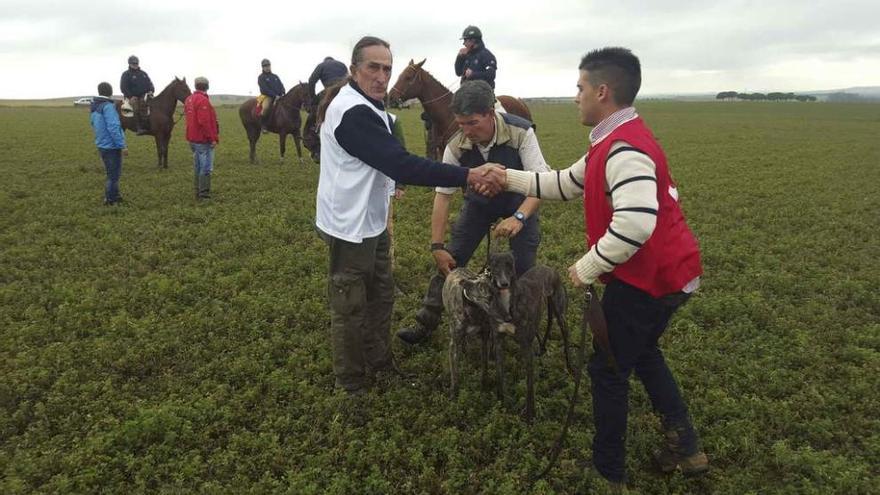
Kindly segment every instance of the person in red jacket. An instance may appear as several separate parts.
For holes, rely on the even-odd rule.
[[[219,127],[215,111],[210,102],[207,92],[209,85],[207,78],[197,77],[195,81],[196,91],[186,99],[184,106],[186,119],[186,137],[189,142],[194,155],[194,186],[196,199],[210,199],[211,175],[213,168],[215,147],[219,142]]]
[[[666,441],[654,457],[664,473],[680,469],[686,474],[701,474],[708,469],[708,459],[700,449],[697,436],[678,387],[657,344],[672,316],[699,285],[702,270],[698,243],[685,220],[663,150],[632,105],[642,82],[639,59],[626,48],[610,47],[586,53],[579,66],[578,94],[576,99],[582,124],[592,127],[588,152],[568,169],[537,174],[510,169],[487,172],[506,177],[506,189],[535,197],[564,200],[583,198],[588,252],[569,268],[569,277],[577,288],[601,281],[606,285],[601,303],[607,322],[608,346],[596,344],[588,368],[592,383],[593,415],[596,430],[593,442],[593,466],[615,489],[625,487],[625,438],[628,410],[629,377],[633,371],[643,384],[655,410],[660,415]]]

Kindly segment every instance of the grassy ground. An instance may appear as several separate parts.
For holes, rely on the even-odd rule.
[[[157,171],[152,140],[132,136],[121,183],[126,206],[101,207],[103,168],[93,147],[86,109],[0,108],[0,399],[0,493],[189,492],[222,493],[525,493],[529,478],[540,471],[557,432],[571,388],[556,341],[538,365],[538,420],[530,427],[517,417],[524,387],[521,379],[509,404],[497,404],[475,374],[465,377],[458,400],[446,397],[445,331],[417,350],[393,343],[403,368],[418,375],[412,380],[382,377],[361,405],[333,393],[325,292],[326,252],[313,230],[317,166],[290,158],[279,164],[275,136],[260,143],[261,166],[247,165],[246,141],[234,109],[220,110],[222,140],[216,159],[213,200],[199,205],[192,200],[191,158],[179,126],[171,145],[169,170]],[[706,274],[701,292],[677,315],[664,340],[665,353],[678,377],[712,463],[712,473],[698,481],[653,474],[649,453],[661,440],[644,391],[634,381],[627,445],[632,486],[638,493],[877,493],[880,482],[880,274],[878,221],[880,209],[880,105],[647,102],[639,107],[666,149],[690,224],[701,240]],[[396,301],[394,327],[410,324],[433,267],[427,250],[431,191],[412,187],[396,208],[397,281],[404,292]],[[592,420],[586,391],[558,468],[532,488],[533,493],[581,493],[601,486],[583,470],[589,460]],[[587,130],[577,125],[574,106],[547,105],[533,108],[545,157],[557,168],[567,166],[585,151]],[[538,258],[561,271],[583,252],[582,213],[577,203],[542,206],[543,243]],[[403,111],[411,150],[424,150],[417,112]],[[575,303],[567,316],[573,328],[579,320]],[[466,368],[477,370],[473,355]]]

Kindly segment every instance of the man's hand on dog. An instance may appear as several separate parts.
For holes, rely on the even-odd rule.
[[[497,224],[493,230],[494,237],[510,238],[517,235],[523,227],[523,223],[515,218],[513,217],[509,217]]]
[[[437,249],[432,252],[438,270],[445,276],[448,276],[449,272],[456,268],[457,264],[451,254],[447,251],[443,249]]]

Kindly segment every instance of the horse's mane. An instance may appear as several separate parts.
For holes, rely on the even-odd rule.
[[[295,97],[300,96],[301,98],[300,105],[306,104],[306,99],[308,95],[308,83],[300,82],[289,90],[282,96],[279,99],[279,103],[287,105],[288,104],[292,105],[296,102],[293,101]]]
[[[174,80],[173,80],[154,97],[155,98],[161,97],[162,96],[173,86],[177,83],[182,82],[182,79],[179,78],[175,76]]]

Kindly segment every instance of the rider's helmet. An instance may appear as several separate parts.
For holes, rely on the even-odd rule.
[[[464,40],[470,39],[481,40],[482,36],[481,30],[475,26],[471,25],[466,27],[462,35],[461,39]]]

